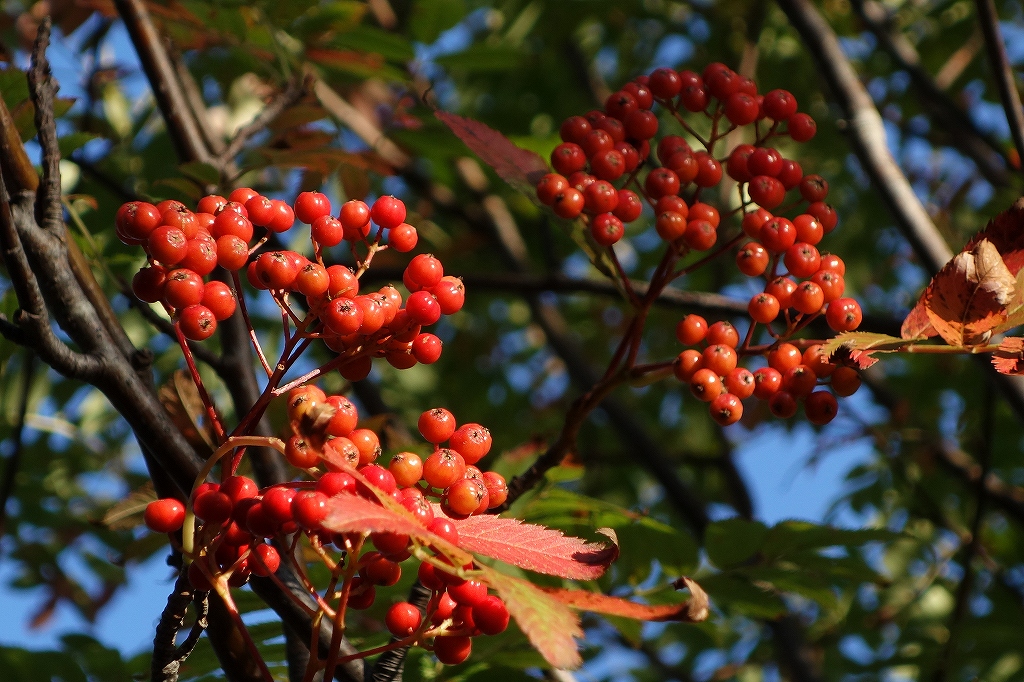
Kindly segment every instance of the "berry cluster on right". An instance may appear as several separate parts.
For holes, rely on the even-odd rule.
[[[857,301],[845,296],[845,265],[840,257],[819,251],[818,244],[839,222],[836,212],[826,201],[829,183],[819,175],[805,174],[800,164],[775,148],[808,141],[817,133],[813,117],[798,111],[798,100],[785,89],[759,94],[756,82],[714,62],[699,73],[661,68],[628,83],[608,98],[603,109],[567,118],[560,127],[561,142],[550,155],[554,171],[538,180],[537,198],[561,218],[583,220],[597,245],[609,248],[625,237],[628,224],[652,214],[654,229],[666,245],[666,254],[650,285],[659,289],[726,253],[734,252],[737,270],[760,283],[748,306],[750,323],[743,336],[728,322],[708,323],[694,314],[679,324],[676,336],[686,345],[704,344],[702,348],[684,350],[674,362],[674,373],[708,404],[713,418],[725,426],[741,419],[743,399],[753,396],[767,400],[774,416],[792,417],[803,400],[805,414],[815,425],[829,422],[837,412],[835,395],[849,395],[859,381],[854,369],[833,366],[820,357],[819,345],[793,339],[819,316],[836,332],[855,331],[863,317]],[[769,365],[753,372],[737,365],[744,356],[765,358]],[[669,118],[679,125],[682,134],[657,135]],[[736,197],[732,206],[722,206],[722,195]],[[734,186],[720,187],[726,179]]]

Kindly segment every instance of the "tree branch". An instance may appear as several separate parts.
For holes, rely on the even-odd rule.
[[[298,78],[293,78],[288,84],[285,90],[278,94],[273,101],[266,105],[251,122],[239,130],[217,159],[217,166],[226,167],[242,151],[246,143],[255,135],[262,131],[288,107],[295,103],[304,93],[303,82]]]
[[[779,0],[779,5],[787,15],[817,63],[819,72],[824,76],[847,120],[847,129],[852,148],[873,185],[917,255],[932,274],[937,273],[954,255],[936,228],[888,148],[881,117],[841,47],[835,32],[809,0]],[[1024,420],[1024,378],[997,374],[996,384],[1019,419]],[[986,363],[989,372],[995,371]]]
[[[22,368],[22,383],[17,405],[17,415],[12,434],[12,450],[5,463],[2,476],[0,480],[0,540],[5,535],[7,515],[6,508],[14,489],[15,479],[20,468],[23,451],[23,442],[24,430],[33,376],[35,371],[36,361],[35,353],[30,349],[25,350]]]
[[[920,58],[914,46],[901,34],[893,31],[889,14],[885,7],[875,0],[855,0],[853,4],[855,10],[882,47],[909,75],[912,83],[938,124],[935,128],[947,134],[948,142],[971,158],[988,181],[997,186],[1006,186],[1010,184],[1010,176],[1007,170],[1007,162],[1001,146],[993,139],[979,130],[972,119],[938,86],[933,78],[920,64]]]
[[[137,52],[159,108],[168,127],[170,137],[180,161],[197,161],[210,162],[211,157],[171,60],[143,0],[113,0]]]
[[[1020,159],[1024,162],[1024,114],[1014,72],[1009,62],[999,25],[998,15],[993,0],[976,0],[975,4],[985,41],[985,45],[990,64],[1013,140]]]

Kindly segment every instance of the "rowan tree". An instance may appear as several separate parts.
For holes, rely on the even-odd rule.
[[[55,652],[0,646],[0,660],[11,679],[407,679],[573,679],[572,667],[598,679],[1016,678],[1024,661],[1016,633],[1024,598],[1017,538],[1024,518],[1019,426],[1024,414],[1021,324],[1024,206],[1017,203],[1024,124],[1018,90],[1019,8],[986,2],[878,3],[447,2],[52,2],[7,5],[0,49],[0,200],[3,472],[0,476],[0,559],[13,576],[7,589],[36,589],[39,628],[70,607],[92,622],[145,559],[167,556],[167,608],[154,614],[153,648],[130,658],[85,634],[65,637]],[[766,459],[811,437],[814,463],[853,442],[872,453],[851,469],[827,519],[762,523],[737,453],[767,441]]]

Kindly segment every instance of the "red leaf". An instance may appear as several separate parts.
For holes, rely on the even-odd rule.
[[[929,338],[939,334],[932,325],[928,317],[925,299],[930,289],[930,286],[922,295],[916,305],[904,320],[901,329],[901,338],[908,339]]]
[[[617,546],[586,542],[579,538],[563,535],[560,531],[533,524],[529,524],[513,518],[503,518],[492,515],[476,515],[454,523],[459,533],[461,547],[469,551],[503,561],[528,570],[575,580],[591,580],[600,577],[617,556]]]
[[[998,348],[992,357],[992,364],[999,373],[1011,375],[1024,375],[1024,338],[1018,337],[1007,337],[1000,343]]]
[[[709,613],[709,603],[707,595],[696,582],[684,577],[675,582],[677,588],[687,587],[691,594],[691,598],[682,604],[662,605],[646,605],[620,598],[587,591],[558,588],[550,588],[543,590],[563,603],[576,609],[648,621],[672,621],[699,622],[705,620]]]
[[[1024,266],[1024,198],[1019,198],[1011,207],[997,216],[989,222],[985,229],[974,236],[962,250],[966,252],[974,249],[976,245],[983,240],[987,240],[995,246],[1010,273],[1015,276]]]
[[[492,167],[499,176],[515,188],[528,196],[534,196],[534,189],[538,180],[550,170],[548,164],[536,153],[520,148],[499,132],[480,122],[439,110],[434,114],[453,131],[479,158]]]
[[[429,545],[447,556],[458,564],[463,565],[473,560],[471,555],[426,529],[410,513],[391,500],[382,500],[387,506],[376,503],[354,494],[334,495],[328,502],[328,514],[322,526],[332,531],[340,533],[351,532],[367,533],[372,532],[391,532],[408,535],[422,544]]]
[[[971,250],[960,253],[944,266],[933,279],[923,297],[931,324],[947,344],[957,346],[976,345],[987,340],[992,330],[1007,318],[1007,304],[1012,300],[1016,287],[1016,281],[1004,263],[996,245],[985,239],[973,241]]]
[[[575,640],[584,636],[577,615],[562,602],[529,582],[505,575],[493,569],[488,569],[486,580],[504,602],[517,624],[533,645],[553,667],[565,669],[577,669],[582,663]]]
[[[833,363],[855,366],[861,369],[865,369],[876,363],[878,359],[872,356],[876,353],[889,353],[898,351],[907,345],[906,340],[882,334],[869,332],[845,332],[829,340],[823,347],[822,352],[830,357]]]

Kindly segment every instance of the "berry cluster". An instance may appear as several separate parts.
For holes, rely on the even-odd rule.
[[[377,435],[371,429],[357,428],[358,409],[342,395],[328,395],[311,384],[288,392],[288,412],[294,434],[283,448],[287,461],[315,476],[315,481],[285,483],[260,490],[252,479],[239,475],[227,476],[220,484],[206,482],[197,486],[190,500],[198,525],[187,576],[195,589],[214,590],[217,579],[225,579],[230,586],[242,586],[252,574],[266,576],[278,571],[283,557],[269,540],[277,539],[280,546],[288,546],[284,537],[302,532],[335,574],[350,575],[334,596],[351,609],[367,609],[376,601],[377,587],[395,586],[402,574],[401,563],[410,558],[413,547],[409,535],[382,531],[367,534],[374,550],[366,550],[363,535],[333,533],[323,526],[333,496],[358,495],[379,505],[388,496],[407,510],[423,527],[457,547],[460,535],[453,521],[502,505],[509,491],[502,475],[482,471],[474,465],[489,452],[491,439],[488,429],[468,422],[457,429],[453,414],[440,407],[422,413],[418,429],[435,450],[425,461],[413,452],[399,452],[386,467],[376,463],[383,453]],[[468,580],[424,562],[417,567],[419,582],[433,592],[424,613],[408,602],[398,602],[388,609],[384,624],[395,637],[411,643],[433,641],[432,649],[443,664],[461,663],[470,654],[472,636],[504,632],[510,617],[505,603],[478,580]],[[144,515],[148,528],[169,534],[183,528],[186,508],[176,499],[160,499],[149,504]],[[331,545],[341,554],[331,555]]]
[[[837,414],[838,406],[835,396],[827,390],[818,389],[819,384],[829,383],[834,393],[842,397],[852,395],[860,386],[859,374],[852,367],[831,364],[824,355],[820,344],[809,345],[802,351],[796,345],[786,342],[776,344],[764,353],[769,365],[753,371],[738,365],[740,357],[737,349],[739,338],[736,328],[724,320],[709,325],[703,317],[691,314],[679,322],[676,329],[677,340],[686,345],[702,345],[701,349],[690,348],[680,353],[673,365],[674,374],[679,380],[689,384],[693,395],[709,405],[710,415],[722,426],[738,422],[743,413],[742,400],[751,397],[767,401],[771,414],[782,419],[796,415],[799,400],[803,400],[805,415],[812,424],[821,425],[829,423]]]
[[[345,358],[339,369],[348,380],[359,380],[369,374],[372,357],[383,357],[399,369],[435,362],[442,352],[439,338],[420,329],[462,309],[465,293],[461,279],[444,275],[442,262],[427,253],[413,257],[404,274],[404,284],[410,293],[406,299],[394,285],[359,294],[359,279],[377,251],[387,248],[406,253],[417,244],[417,230],[406,222],[405,203],[391,196],[380,197],[371,205],[356,199],[343,204],[336,218],[326,195],[315,192],[302,192],[291,207],[281,200],[269,199],[246,187],[233,191],[228,198],[212,195],[200,200],[195,213],[177,201],[125,203],[116,214],[116,233],[125,244],[143,246],[149,261],[133,278],[133,291],[141,301],[163,304],[186,339],[205,340],[215,332],[218,323],[235,313],[240,293],[240,281],[236,273],[244,268],[250,285],[258,290],[269,290],[304,338],[321,338],[332,351]],[[296,220],[309,225],[314,259],[289,250],[259,251],[271,234],[290,230]],[[358,244],[365,244],[368,254],[355,270],[343,264],[324,265],[323,250],[348,241],[354,255]],[[289,306],[289,294],[304,296],[307,312],[300,315]],[[233,286],[207,277],[219,266],[232,274]],[[257,241],[256,228],[264,233]]]
[[[560,127],[561,142],[550,155],[555,172],[545,175],[536,185],[537,197],[562,218],[584,220],[598,245],[609,247],[623,238],[627,224],[639,219],[648,206],[653,213],[655,230],[670,250],[651,283],[658,288],[736,246],[736,267],[747,277],[764,279],[747,307],[752,324],[743,341],[729,322],[711,324],[694,315],[680,323],[676,333],[683,344],[708,343],[704,351],[685,350],[674,363],[675,375],[690,384],[696,396],[710,403],[712,416],[721,424],[735,423],[742,413],[741,399],[754,395],[770,400],[773,414],[789,417],[796,412],[796,398],[804,398],[808,419],[819,424],[828,422],[835,413],[835,398],[827,392],[813,392],[817,378],[829,378],[834,366],[788,355],[789,339],[822,313],[835,332],[854,331],[863,316],[857,301],[843,297],[845,265],[838,256],[818,252],[817,244],[837,226],[837,212],[825,202],[829,184],[819,175],[805,174],[799,163],[786,157],[770,144],[773,140],[804,142],[815,136],[816,124],[808,114],[798,112],[795,96],[782,89],[759,94],[755,82],[716,62],[699,73],[660,68],[627,84],[607,99],[604,110],[567,118]],[[739,206],[720,211],[707,196],[726,176],[736,183]],[[736,366],[741,355],[767,355],[770,366],[754,373]],[[669,134],[656,140],[661,123],[657,109],[678,122],[685,135]],[[717,249],[688,268],[672,271],[673,263],[691,253],[707,251]],[[755,327],[763,324],[775,342],[753,347]],[[752,143],[735,144],[721,158],[714,151],[727,137],[738,142],[745,133]],[[853,381],[845,367],[832,387],[841,396]],[[788,360],[773,362],[770,358],[783,355]],[[734,216],[734,228],[723,221]],[[722,229],[732,230],[720,240]]]

